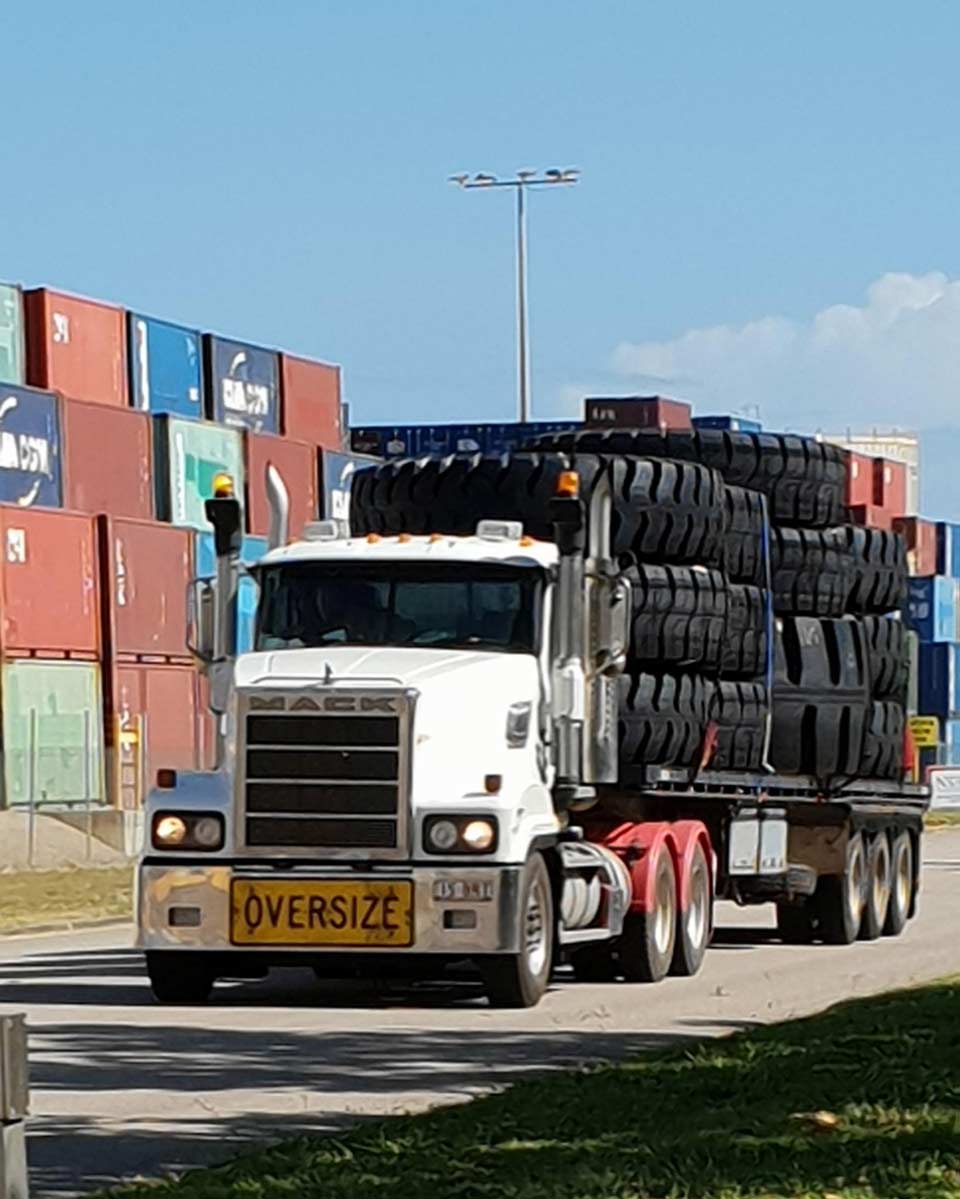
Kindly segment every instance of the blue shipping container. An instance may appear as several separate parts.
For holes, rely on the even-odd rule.
[[[907,611],[907,622],[919,635],[921,642],[952,642],[957,640],[958,626],[958,580],[939,576],[910,579],[909,584]]]
[[[254,646],[256,609],[258,600],[258,586],[250,576],[241,575],[238,583],[237,608],[236,653],[249,653]],[[198,578],[213,578],[216,568],[216,558],[212,534],[198,533],[195,539],[195,553],[196,573]],[[241,544],[241,562],[248,566],[255,565],[268,551],[267,539],[255,537],[244,537]]]
[[[955,578],[960,577],[960,525],[948,522],[938,522],[936,527],[937,547],[937,574]]]
[[[960,720],[955,719],[946,722],[943,732],[944,742],[943,765],[950,766],[960,766]]]
[[[128,354],[130,369],[130,393],[132,407],[157,414],[168,413],[191,419],[202,419],[204,415],[201,334],[193,330],[135,314],[128,313]]]
[[[935,715],[944,720],[960,715],[960,696],[957,691],[960,678],[957,672],[959,647],[953,643],[922,643],[919,650],[918,685],[919,715]]]
[[[735,432],[754,433],[762,433],[762,425],[760,421],[739,416],[703,416],[691,418],[694,428],[713,429]]]
[[[62,501],[59,407],[57,397],[52,393],[0,383],[0,502],[26,507],[32,506],[61,507]]]
[[[375,426],[351,430],[351,447],[354,452],[391,458],[470,453],[498,454],[515,450],[528,441],[543,434],[573,430],[582,427],[582,422],[571,419],[554,421],[448,424],[434,425]]]
[[[279,406],[279,355],[272,351],[224,339],[207,334],[204,338],[205,373],[207,416],[220,423],[261,432],[280,433]]]
[[[321,497],[321,518],[341,522],[344,532],[349,532],[350,504],[350,494],[353,477],[358,469],[379,464],[379,459],[367,456],[334,452],[322,449],[320,453]]]

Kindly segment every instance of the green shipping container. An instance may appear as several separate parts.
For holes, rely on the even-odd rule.
[[[31,790],[36,805],[104,803],[104,752],[101,674],[99,664],[84,662],[54,662],[24,659],[4,663],[0,682],[4,751],[4,806],[27,806],[31,800]]]
[[[242,501],[244,494],[244,461],[242,436],[239,432],[211,423],[162,416],[157,418],[155,442],[157,461],[158,512],[161,518],[177,526],[209,531],[210,527],[204,512],[204,502],[212,497],[214,477],[221,472],[229,474],[234,481],[236,495]]]
[[[22,384],[24,380],[24,328],[22,298],[21,290],[14,285],[0,284],[0,383]]]

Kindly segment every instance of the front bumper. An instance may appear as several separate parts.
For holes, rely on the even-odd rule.
[[[413,942],[408,948],[368,946],[354,952],[364,955],[438,954],[448,956],[517,953],[521,947],[519,895],[523,866],[509,865],[478,868],[465,866],[400,868],[394,871],[380,869],[366,877],[382,882],[392,879],[412,881],[414,892]],[[258,864],[257,869],[211,864],[150,863],[139,866],[137,900],[138,946],[145,950],[196,950],[276,956],[277,946],[235,946],[231,940],[231,882],[233,878],[278,880],[293,879],[344,879],[344,874],[321,871],[285,871]],[[342,953],[340,947],[307,944],[283,950],[292,956]],[[450,918],[450,913],[475,912],[473,927],[450,927],[452,923],[465,924],[463,916]],[[351,872],[350,882],[361,881],[365,875]],[[483,899],[468,897],[479,889],[486,893]],[[190,910],[190,924],[182,924],[184,910]]]

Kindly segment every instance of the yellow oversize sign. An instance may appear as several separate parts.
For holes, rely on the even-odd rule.
[[[939,718],[935,716],[914,716],[909,719],[910,728],[915,745],[919,748],[934,748],[938,745],[940,738]]]
[[[231,891],[231,941],[237,945],[368,947],[374,946],[407,947],[413,942],[413,887],[407,880],[297,880],[233,879]]]

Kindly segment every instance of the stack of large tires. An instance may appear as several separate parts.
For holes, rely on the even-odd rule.
[[[469,455],[397,460],[357,473],[351,495],[353,533],[472,533],[480,519],[517,519],[534,538],[552,538],[548,507],[561,470],[577,469],[586,498],[605,474],[611,479],[613,498],[612,546],[633,587],[632,641],[620,704],[621,779],[629,785],[647,765],[752,772],[766,764],[783,773],[811,774],[826,782],[851,775],[893,779],[900,772],[906,679],[902,624],[892,616],[903,604],[906,581],[905,549],[896,535],[844,524],[845,451],[796,436],[701,430],[690,433],[590,429],[540,438],[528,451],[496,457]],[[768,644],[776,613],[776,653]]]

